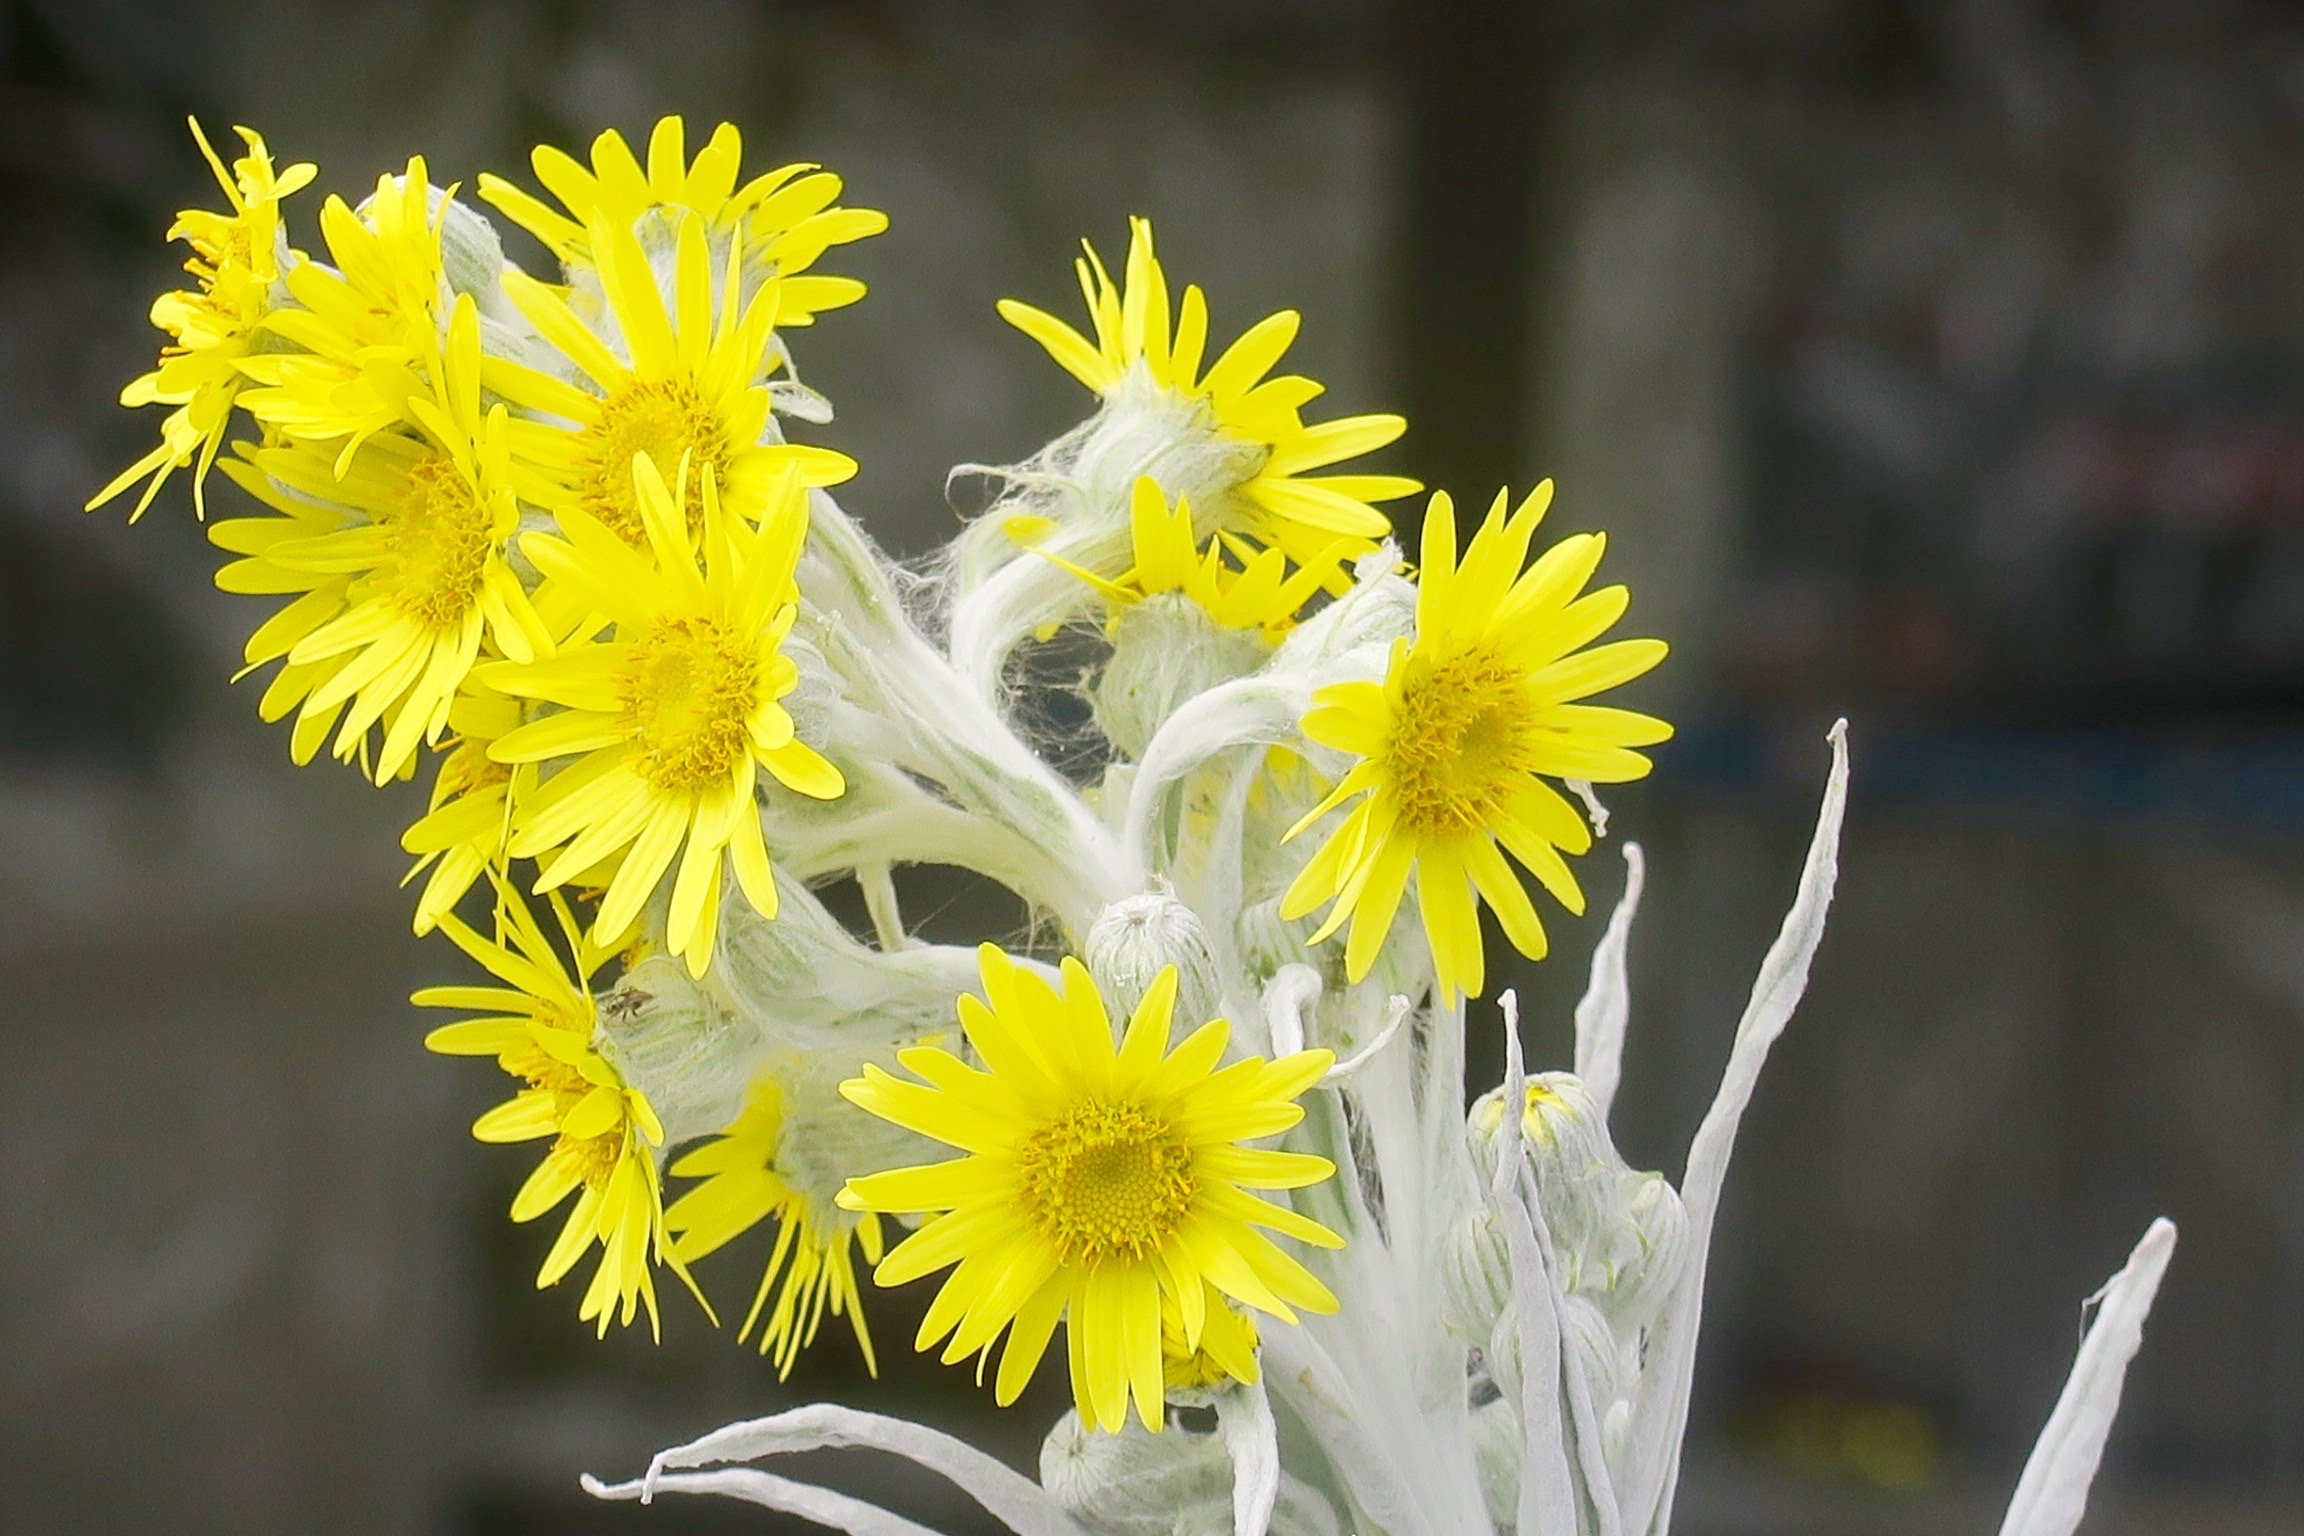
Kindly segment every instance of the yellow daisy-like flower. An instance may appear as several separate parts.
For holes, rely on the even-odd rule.
[[[685,157],[683,119],[668,115],[653,126],[644,169],[620,133],[609,129],[593,141],[589,168],[555,146],[538,146],[530,158],[538,179],[566,210],[564,214],[501,177],[484,173],[478,181],[480,195],[543,242],[563,263],[586,264],[593,260],[593,223],[628,231],[650,211],[693,210],[714,231],[741,230],[747,259],[781,276],[773,318],[778,328],[809,325],[817,313],[855,303],[867,289],[856,279],[805,272],[830,248],[879,234],[887,228],[887,215],[876,210],[836,206],[842,179],[800,162],[757,176],[739,187],[742,136],[733,124],[721,123],[691,164]]]
[[[415,156],[401,174],[380,176],[373,196],[358,214],[338,195],[326,199],[319,220],[334,266],[302,261],[287,275],[287,287],[298,307],[275,310],[264,321],[265,329],[304,350],[267,352],[246,360],[241,370],[264,387],[249,390],[240,402],[257,419],[297,439],[316,443],[341,441],[335,462],[339,474],[370,435],[417,419],[407,407],[411,399],[441,393],[441,318],[450,312],[440,237],[454,187],[434,199],[424,159]],[[460,363],[466,390],[476,387],[471,362]],[[477,325],[465,350],[477,357]]]
[[[1214,1287],[1209,1285],[1204,1303],[1204,1323],[1197,1343],[1188,1343],[1182,1309],[1171,1296],[1162,1295],[1161,1325],[1164,1381],[1169,1392],[1204,1390],[1234,1382],[1253,1383],[1260,1379],[1258,1328],[1250,1316],[1227,1303]]]
[[[1295,837],[1345,801],[1361,798],[1283,896],[1282,915],[1293,919],[1333,900],[1315,943],[1351,919],[1345,970],[1354,983],[1366,976],[1389,929],[1412,872],[1441,995],[1479,995],[1485,981],[1476,896],[1486,901],[1514,946],[1533,960],[1546,953],[1546,936],[1507,851],[1571,912],[1581,913],[1585,900],[1561,853],[1582,854],[1592,841],[1584,819],[1544,778],[1615,784],[1644,777],[1652,765],[1635,749],[1669,740],[1672,727],[1645,714],[1576,702],[1649,672],[1667,653],[1659,639],[1629,639],[1583,649],[1622,617],[1629,599],[1622,585],[1579,595],[1604,553],[1601,534],[1571,535],[1523,570],[1530,540],[1552,497],[1548,480],[1507,517],[1501,492],[1458,566],[1452,503],[1444,493],[1433,496],[1424,526],[1415,638],[1396,643],[1384,681],[1339,683],[1319,690],[1302,726],[1310,740],[1359,757],[1330,794],[1287,834]]]
[[[1183,1352],[1197,1351],[1229,1324],[1212,1318],[1211,1290],[1294,1323],[1296,1309],[1333,1311],[1332,1293],[1257,1227],[1326,1247],[1343,1242],[1323,1226],[1247,1191],[1307,1187],[1334,1172],[1326,1158],[1240,1145],[1291,1128],[1304,1113],[1294,1100],[1328,1071],[1332,1053],[1308,1050],[1272,1063],[1253,1058],[1219,1068],[1229,1033],[1224,1020],[1207,1022],[1169,1051],[1176,971],[1161,972],[1130,1019],[1119,1047],[1092,979],[1075,959],[1062,963],[1062,992],[988,944],[979,950],[985,1000],[962,995],[958,1016],[986,1071],[928,1045],[901,1051],[898,1061],[925,1082],[911,1083],[870,1065],[841,1089],[859,1107],[966,1153],[956,1160],[851,1179],[839,1202],[852,1210],[938,1213],[877,1266],[878,1283],[894,1286],[955,1264],[920,1326],[919,1348],[943,1339],[946,1363],[988,1350],[1007,1331],[995,1387],[999,1403],[1012,1403],[1038,1364],[1059,1321],[1067,1321],[1073,1394],[1085,1422],[1117,1432],[1132,1399],[1146,1428],[1160,1429],[1164,1396],[1162,1309],[1175,1306]]]
[[[521,406],[572,424],[572,429],[535,420],[513,423],[521,454],[548,470],[550,483],[533,496],[561,519],[580,512],[635,546],[644,542],[643,521],[632,490],[634,457],[645,454],[660,466],[712,472],[730,511],[756,522],[778,474],[790,467],[808,487],[836,484],[854,475],[855,461],[832,450],[762,440],[773,429],[767,376],[782,360],[774,335],[782,279],[772,275],[740,303],[743,239],[731,237],[718,283],[702,216],[683,211],[678,217],[669,303],[654,268],[629,228],[595,220],[589,230],[605,311],[596,323],[581,318],[568,293],[513,271],[503,277],[506,292],[539,332],[565,355],[589,387],[492,357],[485,377],[489,387]]]
[[[630,928],[686,843],[670,898],[668,944],[701,976],[715,945],[725,853],[745,896],[764,917],[775,915],[777,896],[753,795],[759,768],[798,793],[829,800],[846,789],[840,770],[795,736],[793,722],[779,702],[798,682],[797,666],[780,648],[796,617],[795,565],[809,525],[805,494],[790,468],[762,491],[756,528],[725,514],[710,468],[702,475],[702,564],[687,538],[687,511],[644,454],[631,470],[651,558],[581,511],[563,516],[565,539],[529,534],[522,547],[539,569],[613,624],[613,635],[567,647],[548,661],[491,667],[485,680],[506,693],[565,706],[495,742],[490,756],[509,765],[576,756],[516,808],[511,854],[544,860],[537,889],[552,889],[618,855],[595,921],[595,938],[612,944]]]
[[[607,955],[585,941],[564,903],[555,895],[552,905],[576,967],[572,976],[532,913],[508,884],[500,884],[499,938],[487,941],[450,914],[440,917],[441,929],[503,986],[443,986],[420,990],[411,999],[419,1006],[481,1011],[482,1015],[443,1026],[426,1035],[426,1048],[443,1054],[489,1056],[524,1085],[514,1097],[483,1114],[472,1128],[477,1139],[498,1144],[552,1139],[552,1146],[514,1198],[511,1218],[525,1223],[578,1196],[536,1278],[539,1289],[559,1282],[596,1241],[602,1253],[578,1313],[604,1336],[612,1320],[628,1325],[643,1307],[655,1332],[661,1328],[651,1264],[664,1263],[688,1282],[685,1264],[670,1250],[654,1151],[665,1134],[645,1095],[629,1086],[593,1046],[596,1013],[589,979]]]
[[[716,1139],[682,1157],[670,1170],[677,1176],[704,1180],[670,1206],[665,1218],[683,1262],[693,1263],[768,1218],[778,1223],[775,1243],[738,1338],[744,1340],[767,1313],[757,1347],[774,1360],[780,1378],[788,1377],[801,1351],[813,1342],[824,1314],[848,1317],[869,1371],[876,1375],[876,1360],[857,1286],[852,1249],[860,1249],[867,1263],[878,1263],[884,1242],[878,1216],[868,1213],[853,1219],[822,1208],[778,1174],[777,1157],[785,1120],[782,1087],[771,1073],[754,1082],[740,1115]]]
[[[1293,626],[1304,603],[1341,577],[1340,546],[1332,545],[1327,555],[1288,574],[1284,555],[1277,549],[1256,550],[1219,534],[1203,549],[1197,544],[1189,499],[1179,497],[1172,510],[1155,479],[1145,475],[1136,482],[1130,509],[1134,565],[1117,579],[1109,580],[1058,556],[1046,556],[1093,586],[1110,604],[1112,624],[1129,608],[1161,593],[1182,593],[1225,629],[1256,630],[1273,641]],[[1227,550],[1242,563],[1237,568],[1225,559]]]
[[[252,634],[244,653],[251,668],[285,656],[287,664],[264,700],[268,719],[296,703],[301,712],[293,748],[303,762],[339,713],[334,751],[347,760],[362,749],[372,725],[387,724],[373,768],[378,783],[409,771],[421,746],[446,731],[452,704],[487,640],[502,655],[522,662],[552,651],[552,638],[506,558],[520,519],[513,492],[505,407],[481,408],[478,319],[470,298],[460,297],[436,387],[405,402],[419,431],[376,434],[348,465],[303,442],[253,451],[226,471],[280,515],[227,521],[210,530],[213,543],[244,557],[225,566],[215,580],[225,591],[300,595]]]
[[[1258,469],[1238,490],[1237,531],[1308,566],[1326,557],[1341,540],[1346,559],[1366,552],[1390,532],[1389,518],[1371,504],[1414,493],[1419,482],[1390,474],[1306,475],[1393,442],[1406,427],[1398,415],[1360,415],[1306,426],[1299,412],[1323,387],[1299,375],[1267,376],[1295,337],[1301,319],[1294,310],[1273,314],[1246,331],[1203,373],[1209,314],[1199,286],[1189,285],[1173,315],[1149,220],[1133,218],[1124,283],[1114,283],[1092,245],[1075,264],[1095,332],[1094,343],[1051,314],[1015,300],[1001,300],[999,312],[1098,396],[1109,400],[1136,374],[1200,413],[1208,430],[1265,452]],[[1201,511],[1225,516],[1228,509],[1204,507]]]
[[[523,724],[522,704],[468,677],[449,714],[450,738],[443,743],[426,814],[408,828],[401,839],[404,851],[418,856],[402,884],[430,870],[414,913],[414,932],[427,934],[485,872],[503,872],[508,862],[512,804],[535,783],[535,765],[506,765],[488,756],[491,745]]]
[[[150,477],[129,518],[139,519],[170,475],[195,461],[193,501],[204,518],[204,482],[228,429],[232,408],[246,381],[242,368],[272,307],[272,291],[284,268],[300,263],[300,253],[282,250],[279,204],[314,178],[316,166],[302,161],[276,173],[263,137],[246,127],[236,128],[248,151],[227,170],[195,119],[187,121],[230,206],[230,211],[182,210],[168,233],[193,247],[184,269],[196,279],[198,291],[171,291],[154,302],[151,323],[170,334],[156,369],[130,382],[119,396],[123,405],[163,404],[175,407],[162,422],[160,444],[110,482],[86,504],[89,511],[111,500],[139,478]]]

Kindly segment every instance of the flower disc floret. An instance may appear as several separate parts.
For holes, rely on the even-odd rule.
[[[1291,839],[1349,803],[1351,807],[1283,895],[1282,916],[1294,918],[1331,904],[1312,941],[1325,940],[1349,920],[1345,973],[1355,984],[1368,975],[1411,879],[1442,996],[1481,993],[1486,978],[1477,907],[1484,900],[1515,947],[1533,959],[1546,953],[1547,937],[1507,852],[1571,912],[1583,911],[1584,897],[1563,856],[1587,851],[1592,836],[1581,816],[1547,780],[1615,783],[1643,777],[1651,764],[1637,749],[1670,739],[1671,726],[1644,714],[1579,701],[1644,674],[1666,655],[1663,642],[1639,638],[1592,645],[1624,613],[1629,598],[1623,586],[1583,592],[1605,549],[1600,535],[1572,535],[1523,570],[1533,532],[1551,501],[1546,481],[1508,516],[1500,493],[1458,566],[1452,503],[1435,494],[1425,524],[1414,639],[1396,642],[1384,680],[1333,684],[1318,691],[1301,725],[1309,740],[1357,759],[1328,796],[1288,832]]]
[[[751,748],[751,722],[760,694],[761,659],[756,637],[739,634],[714,617],[670,616],[641,632],[616,678],[626,726],[635,747],[635,771],[651,788],[671,794],[702,789],[727,778]]]
[[[988,944],[978,951],[984,997],[962,996],[958,1015],[982,1070],[937,1047],[912,1047],[897,1058],[917,1083],[869,1065],[841,1091],[864,1110],[965,1152],[953,1161],[851,1178],[838,1203],[851,1210],[932,1215],[877,1266],[876,1280],[890,1286],[953,1266],[919,1331],[920,1348],[943,1340],[947,1363],[990,1349],[1006,1334],[994,1390],[1001,1404],[1013,1402],[1040,1361],[1059,1322],[1066,1324],[1073,1394],[1086,1423],[1117,1432],[1133,1400],[1139,1420],[1156,1431],[1163,1421],[1165,1357],[1190,1357],[1210,1339],[1237,1364],[1238,1329],[1212,1335],[1211,1315],[1228,1298],[1294,1323],[1297,1309],[1333,1311],[1334,1296],[1258,1227],[1327,1248],[1342,1241],[1319,1224],[1248,1192],[1308,1187],[1335,1171],[1326,1158],[1242,1145],[1289,1129],[1303,1117],[1295,1099],[1327,1071],[1333,1056],[1320,1050],[1221,1065],[1229,1031],[1223,1020],[1208,1021],[1169,1049],[1178,973],[1170,966],[1154,978],[1115,1049],[1112,1025],[1089,973],[1074,959],[1061,964],[1062,991]]]
[[[1196,1186],[1191,1149],[1166,1122],[1135,1103],[1089,1101],[1022,1139],[1016,1150],[1019,1195],[1031,1222],[1054,1247],[1059,1261],[1094,1268],[1115,1257],[1140,1262],[1169,1242],[1191,1208]]]
[[[459,621],[479,606],[487,563],[501,545],[494,512],[448,456],[436,453],[423,456],[406,467],[399,504],[379,520],[383,558],[376,570],[382,597],[397,611],[424,623],[442,627]]]
[[[1391,742],[1391,768],[1399,786],[1401,824],[1419,835],[1442,837],[1470,834],[1506,815],[1511,797],[1532,770],[1532,751],[1543,713],[1524,676],[1492,650],[1474,649],[1456,657],[1410,664],[1402,677],[1400,718]]]
[[[710,467],[719,483],[727,484],[731,457],[728,422],[691,378],[675,377],[662,379],[634,379],[606,397],[573,462],[577,500],[582,509],[630,543],[639,544],[644,534],[629,467],[643,453],[662,466],[686,461],[698,472]]]

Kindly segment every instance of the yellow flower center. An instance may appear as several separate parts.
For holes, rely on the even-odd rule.
[[[551,1094],[555,1119],[564,1118],[598,1086],[574,1066],[530,1042],[512,1053],[503,1064],[532,1088]],[[554,1141],[554,1154],[573,1158],[582,1182],[597,1187],[613,1173],[625,1147],[625,1128],[621,1122],[597,1136],[575,1138],[561,1132]],[[590,1015],[538,998],[537,1024],[589,1038],[592,1027]]]
[[[1206,1347],[1194,1350],[1185,1349],[1179,1323],[1163,1317],[1163,1371],[1165,1384],[1170,1391],[1201,1389],[1225,1385],[1236,1378]],[[1259,1333],[1253,1320],[1211,1301],[1203,1333],[1204,1343],[1210,1331],[1233,1330],[1243,1335],[1241,1353],[1253,1352]]]
[[[441,764],[435,793],[442,798],[467,795],[508,783],[511,776],[511,765],[495,762],[487,753],[488,742],[468,739],[458,742]]]
[[[1437,663],[1411,664],[1390,745],[1390,770],[1400,798],[1402,822],[1413,832],[1428,836],[1459,835],[1490,825],[1525,778],[1525,742],[1534,722],[1523,675],[1486,651],[1476,650]]]
[[[598,420],[581,434],[585,445],[577,466],[577,493],[582,509],[635,546],[644,539],[644,526],[635,495],[631,468],[636,455],[646,452],[669,483],[678,472],[683,453],[689,455],[689,474],[700,479],[704,465],[711,465],[722,487],[726,486],[731,446],[724,421],[692,378],[682,377],[665,380],[634,380],[604,400]]]
[[[758,702],[760,668],[756,644],[709,618],[674,618],[658,622],[637,641],[619,679],[624,721],[635,753],[636,772],[655,790],[677,793],[726,782],[749,747],[749,723]]]
[[[216,217],[203,228],[187,230],[185,237],[193,252],[184,264],[184,269],[210,288],[221,273],[230,268],[253,269],[255,253],[254,231],[247,215],[233,217]]]
[[[581,1181],[587,1186],[596,1188],[604,1185],[613,1174],[622,1156],[626,1139],[621,1126],[610,1132],[586,1138],[573,1138],[563,1133],[555,1141],[554,1152],[570,1158]]]
[[[545,1090],[553,1096],[556,1114],[565,1114],[590,1091],[594,1084],[574,1067],[530,1040],[514,1049],[503,1062],[506,1070],[527,1082],[532,1089]],[[567,1009],[538,998],[537,1023],[542,1027],[590,1037],[591,1021],[576,1016]]]
[[[1191,1207],[1196,1187],[1190,1148],[1159,1118],[1132,1104],[1089,1102],[1027,1136],[1017,1148],[1021,1192],[1027,1217],[1056,1247],[1060,1262],[1095,1266],[1114,1256],[1140,1262],[1167,1242]]]
[[[446,628],[460,624],[479,600],[484,572],[498,544],[494,517],[460,469],[446,456],[433,455],[418,460],[407,469],[400,503],[378,520],[388,554],[376,573],[388,600],[399,612],[431,627]]]

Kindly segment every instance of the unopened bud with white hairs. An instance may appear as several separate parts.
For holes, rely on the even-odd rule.
[[[1190,908],[1165,892],[1156,891],[1128,897],[1105,908],[1091,927],[1085,941],[1085,961],[1117,1022],[1133,1011],[1162,969],[1172,965],[1178,970],[1178,996],[1175,1019],[1180,1030],[1194,1028],[1222,1013],[1218,970],[1200,919]]]

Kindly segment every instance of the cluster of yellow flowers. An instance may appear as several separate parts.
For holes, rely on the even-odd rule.
[[[888,1285],[954,1266],[919,1336],[954,1361],[1003,1346],[996,1391],[1012,1400],[1065,1321],[1076,1399],[1091,1425],[1158,1424],[1169,1391],[1256,1372],[1255,1312],[1333,1307],[1329,1288],[1263,1231],[1317,1247],[1341,1242],[1326,1226],[1248,1191],[1305,1189],[1330,1175],[1329,1158],[1249,1145],[1293,1128],[1334,1057],[1322,1048],[1227,1059],[1238,991],[1198,997],[1174,1045],[1175,967],[1123,998],[1073,957],[1054,972],[986,945],[957,1007],[964,1046],[896,1039],[901,1076],[857,1058],[839,1113],[869,1114],[962,1154],[948,1162],[852,1168],[835,1200],[811,1197],[789,1171],[801,1119],[790,1086],[758,1073],[686,1156],[612,1044],[601,998],[636,966],[672,964],[708,988],[726,966],[724,902],[768,923],[816,877],[867,870],[868,858],[793,860],[763,807],[866,801],[887,777],[872,745],[801,739],[810,666],[836,694],[842,673],[808,625],[839,604],[809,590],[805,564],[840,516],[821,493],[856,471],[840,452],[786,441],[781,414],[812,416],[784,335],[864,296],[862,283],[813,270],[829,251],[885,229],[883,214],[839,205],[840,178],[800,164],[743,180],[738,132],[726,124],[690,159],[679,118],[664,119],[640,157],[612,130],[581,161],[548,146],[532,156],[546,199],[484,174],[477,195],[544,243],[562,268],[547,282],[505,260],[492,225],[413,159],[355,207],[331,195],[316,219],[326,260],[288,244],[280,207],[315,171],[276,168],[256,133],[228,169],[201,139],[230,209],[179,216],[196,286],[154,305],[170,345],[122,401],[168,406],[159,444],[90,505],[142,483],[137,516],[176,469],[191,467],[196,507],[216,462],[260,510],[209,525],[225,590],[285,600],[248,638],[247,669],[274,667],[259,706],[305,763],[324,745],[382,785],[434,764],[428,809],[407,831],[417,932],[442,931],[496,983],[428,989],[416,1001],[472,1015],[431,1034],[434,1050],[493,1057],[522,1087],[474,1128],[484,1141],[551,1140],[511,1210],[523,1222],[575,1200],[538,1278],[549,1285],[600,1246],[581,1314],[600,1328],[658,1312],[654,1281],[769,1221],[778,1235],[744,1329],[787,1370],[826,1312],[848,1316],[869,1359],[853,1251]],[[1289,811],[1272,849],[1279,923],[1328,908],[1302,952],[1342,930],[1341,979],[1359,984],[1393,940],[1443,1008],[1485,988],[1480,908],[1531,958],[1546,948],[1521,867],[1572,912],[1584,903],[1565,858],[1591,845],[1583,815],[1555,786],[1637,779],[1663,722],[1585,701],[1654,667],[1660,641],[1596,642],[1625,612],[1622,587],[1586,592],[1604,543],[1580,534],[1528,562],[1549,485],[1512,508],[1501,493],[1459,558],[1451,503],[1435,495],[1426,514],[1412,613],[1367,675],[1322,677],[1244,790]],[[1292,311],[1259,321],[1207,365],[1209,305],[1197,286],[1173,303],[1148,223],[1136,221],[1118,282],[1091,249],[1077,266],[1094,337],[1014,300],[1000,311],[1094,393],[1122,468],[1116,515],[1088,534],[1037,503],[992,518],[1018,585],[1057,572],[1111,635],[1179,603],[1259,667],[1352,592],[1404,580],[1382,504],[1421,489],[1395,474],[1327,472],[1400,436],[1398,416],[1303,420],[1321,385],[1276,369],[1299,325]],[[1137,891],[1158,881],[1121,851],[1113,880]],[[488,932],[457,916],[484,880]],[[667,1209],[663,1173],[703,1180]],[[918,1226],[883,1254],[883,1214]],[[1421,929],[1394,921],[1413,884]],[[995,776],[1004,747],[967,760]]]

